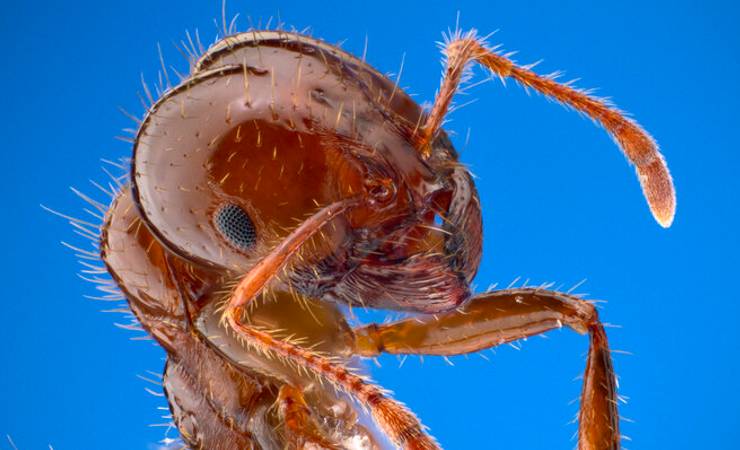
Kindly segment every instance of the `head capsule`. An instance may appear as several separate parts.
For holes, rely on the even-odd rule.
[[[457,162],[457,155],[443,132],[433,143],[430,157],[425,157],[417,150],[415,130],[424,117],[421,108],[387,78],[348,53],[309,37],[283,32],[248,32],[231,36],[215,44],[195,65],[190,76],[152,105],[136,137],[132,167],[134,201],[149,228],[171,252],[196,265],[244,273],[302,220],[320,207],[347,197],[358,197],[359,205],[324,228],[312,248],[311,258],[294,268],[294,285],[312,295],[388,308],[442,310],[460,303],[467,295],[467,285],[478,268],[481,244],[481,218],[477,195],[470,176]],[[441,286],[437,298],[428,299],[423,285]],[[417,279],[417,294],[408,293],[412,280]],[[393,294],[393,288],[404,284],[401,294]]]

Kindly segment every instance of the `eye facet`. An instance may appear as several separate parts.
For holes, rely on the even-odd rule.
[[[256,242],[256,232],[254,224],[245,210],[233,203],[226,203],[219,208],[216,212],[213,219],[216,227],[219,232],[229,244],[238,250],[242,251],[246,251],[252,248]]]

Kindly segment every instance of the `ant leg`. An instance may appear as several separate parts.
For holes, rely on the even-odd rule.
[[[223,319],[248,345],[263,353],[280,357],[348,393],[368,408],[375,420],[392,441],[404,449],[432,450],[438,448],[437,442],[425,432],[425,428],[414,414],[402,405],[388,396],[386,391],[332,359],[292,343],[275,338],[268,332],[262,331],[243,322],[242,318],[245,308],[288,263],[305,242],[335,217],[354,206],[355,200],[342,200],[326,206],[310,217],[291,233],[245,275],[235,289],[226,306]]]
[[[307,446],[314,448],[319,448],[333,450],[339,450],[339,446],[325,435],[313,418],[310,410],[299,388],[288,385],[282,385],[279,391],[277,402],[279,419],[283,422],[286,434],[287,444],[287,449],[292,450],[300,450]]]
[[[473,30],[464,34],[458,32],[447,40],[443,53],[446,57],[446,70],[433,106],[420,133],[418,147],[426,158],[430,155],[431,145],[440,129],[453,97],[465,75],[465,68],[469,62],[474,61],[484,66],[501,79],[509,76],[526,88],[531,88],[588,116],[599,123],[610,133],[621,148],[630,162],[635,165],[642,188],[653,215],[662,227],[670,227],[675,213],[675,190],[665,161],[652,137],[635,122],[605,100],[590,96],[586,91],[574,89],[567,84],[556,82],[553,76],[541,76],[530,70],[532,66],[519,66],[506,57],[488,48]]]
[[[606,335],[595,308],[591,303],[564,293],[532,288],[521,288],[496,291],[476,296],[459,309],[438,315],[417,317],[383,325],[373,324],[356,329],[356,354],[363,356],[376,356],[383,352],[394,354],[453,355],[469,353],[542,333],[566,325],[578,332],[590,334],[590,345],[584,377],[579,416],[579,450],[619,450],[620,440],[615,377]]]

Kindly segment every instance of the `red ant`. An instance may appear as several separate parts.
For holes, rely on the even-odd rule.
[[[426,112],[393,82],[359,59],[336,47],[293,32],[251,31],[226,37],[198,56],[189,75],[151,104],[136,134],[129,177],[108,209],[99,242],[103,260],[141,325],[168,353],[162,384],[178,430],[188,447],[210,449],[281,448],[377,448],[385,438],[405,449],[434,449],[439,447],[414,414],[357,371],[355,358],[389,354],[462,355],[566,326],[591,337],[579,414],[579,449],[618,449],[620,444],[615,379],[606,335],[593,304],[566,293],[534,288],[503,289],[476,295],[469,288],[481,258],[482,233],[481,210],[475,184],[440,125],[471,61],[480,64],[501,78],[511,78],[594,119],[609,132],[635,167],[652,214],[666,228],[674,218],[675,194],[666,163],[649,135],[610,104],[524,67],[489,49],[474,32],[449,36],[444,48],[446,71],[431,111]],[[418,313],[416,317],[388,324],[350,328],[340,304]],[[362,422],[359,405],[368,410],[379,429]]]

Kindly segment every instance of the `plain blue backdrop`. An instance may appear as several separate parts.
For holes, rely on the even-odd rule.
[[[516,60],[526,63],[545,58],[538,71],[566,70],[566,79],[580,77],[581,87],[595,87],[637,118],[660,142],[677,184],[678,208],[674,227],[662,230],[650,216],[633,173],[609,137],[589,121],[510,83],[489,82],[473,89],[468,97],[478,101],[454,113],[448,126],[464,160],[477,175],[484,212],[485,248],[477,285],[506,284],[520,276],[536,284],[553,280],[568,287],[586,278],[579,291],[608,301],[601,309],[614,348],[632,353],[614,355],[624,397],[622,428],[628,449],[737,449],[740,436],[738,253],[738,106],[740,98],[740,15],[733,2],[498,2],[229,1],[229,13],[241,12],[240,27],[274,16],[299,29],[310,26],[315,35],[360,54],[368,36],[368,61],[383,72],[396,72],[405,53],[401,84],[421,102],[431,101],[439,82],[440,56],[435,44],[460,11],[462,28],[476,27],[484,34],[500,28],[492,40],[518,52]],[[72,185],[92,191],[87,179],[103,180],[100,159],[127,156],[129,146],[112,138],[131,123],[117,108],[141,113],[137,97],[140,73],[154,80],[159,66],[156,43],[161,42],[166,58],[182,68],[185,62],[171,44],[196,28],[209,43],[217,32],[212,20],[220,15],[220,2],[126,1],[4,2],[0,23],[2,50],[0,130],[3,166],[1,234],[5,236],[0,267],[5,287],[0,304],[0,448],[11,448],[4,435],[11,435],[19,449],[151,449],[162,436],[162,399],[147,394],[137,374],[162,370],[162,354],[151,342],[130,342],[131,333],[113,327],[116,317],[99,312],[107,306],[82,298],[93,289],[75,275],[77,263],[58,241],[76,241],[68,224],[40,209],[40,202],[62,211],[81,214],[82,204],[67,188]],[[453,366],[438,358],[410,359],[400,368],[396,358],[384,358],[372,374],[417,412],[447,449],[571,449],[575,444],[572,424],[588,340],[565,329],[522,343],[520,351],[508,346],[479,356],[452,358]]]

